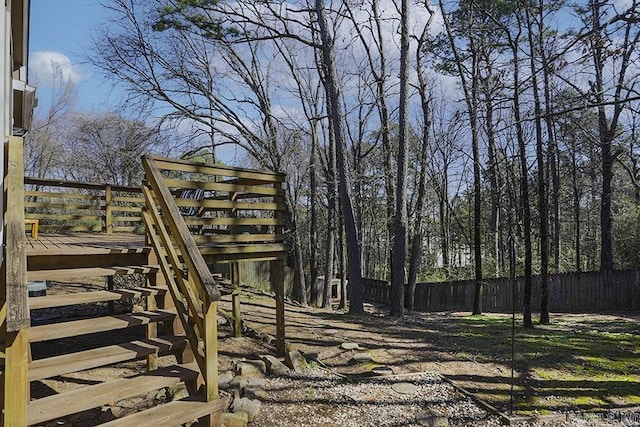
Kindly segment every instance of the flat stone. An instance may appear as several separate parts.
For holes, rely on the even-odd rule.
[[[219,387],[223,389],[227,388],[234,377],[233,373],[230,370],[220,371],[218,378],[218,383]]]
[[[239,374],[245,376],[264,376],[267,371],[265,362],[261,360],[247,360],[239,362],[236,367]]]
[[[285,364],[295,371],[300,371],[304,370],[308,368],[308,364],[305,357],[297,350],[293,350],[286,353],[285,358]]]
[[[362,353],[358,353],[353,356],[348,363],[352,364],[356,364],[374,362],[373,357],[368,353],[364,352]]]
[[[236,413],[241,412],[245,412],[248,417],[248,421],[250,422],[254,421],[258,414],[260,410],[261,406],[261,402],[258,400],[241,397],[233,400],[231,407],[232,412]]]
[[[116,418],[120,418],[124,415],[125,411],[122,407],[115,406],[110,408],[110,413],[113,418],[118,419]]]
[[[248,422],[248,415],[244,412],[238,412],[234,413],[222,413],[221,421],[223,427],[246,427]]]
[[[419,388],[415,385],[410,383],[403,382],[399,382],[401,383],[396,383],[391,386],[392,390],[398,393],[403,394],[413,394],[417,392]]]
[[[261,377],[249,377],[247,380],[245,388],[246,387],[264,387],[266,386],[266,382],[265,378]]]
[[[340,344],[340,348],[344,350],[359,350],[360,348],[360,347],[358,343],[347,342]]]
[[[246,397],[250,399],[255,399],[263,401],[267,398],[267,394],[265,390],[261,387],[248,385],[243,391],[243,397]]]
[[[338,330],[336,329],[325,329],[322,331],[326,334],[330,335],[334,335],[338,333]]]
[[[270,355],[263,355],[259,358],[265,363],[266,367],[267,373],[272,374],[279,375],[283,375],[289,373],[289,369],[282,361],[275,357]]]
[[[380,366],[372,369],[371,372],[373,375],[382,376],[393,375],[394,373],[392,368],[387,366]]]
[[[240,390],[244,388],[248,385],[248,381],[250,377],[239,375],[237,376],[236,376],[229,382],[228,387],[230,389]]]

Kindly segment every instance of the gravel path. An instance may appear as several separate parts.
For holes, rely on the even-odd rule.
[[[316,368],[286,376],[268,378],[266,385],[267,396],[257,419],[249,425],[258,427],[285,426],[323,427],[336,426],[344,427],[411,426],[501,426],[499,418],[486,412],[434,374],[419,374],[407,376],[370,379],[358,381],[347,381],[336,375],[321,369]]]

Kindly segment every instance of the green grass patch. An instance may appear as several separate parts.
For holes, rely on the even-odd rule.
[[[515,365],[517,376],[516,407],[519,414],[542,413],[575,410],[597,410],[618,407],[638,406],[640,402],[640,321],[613,316],[600,316],[555,315],[550,325],[538,325],[532,330],[523,330],[520,318],[516,325]],[[456,359],[500,364],[510,372],[511,344],[511,316],[485,314],[478,316],[425,316],[430,329],[437,331],[434,343],[439,350],[448,352]],[[461,379],[467,383],[472,382],[477,395],[502,409],[506,409],[509,401],[510,380],[507,376],[498,378],[479,375]]]

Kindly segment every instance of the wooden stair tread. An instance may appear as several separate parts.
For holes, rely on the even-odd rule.
[[[206,402],[202,396],[191,396],[184,399],[170,402],[127,416],[112,421],[101,425],[110,427],[121,426],[141,426],[152,425],[155,427],[174,427],[194,420],[216,412],[223,412],[228,405],[228,398],[224,397],[211,402]]]
[[[94,267],[53,269],[29,271],[27,273],[27,279],[31,281],[34,280],[51,280],[79,278],[123,275],[138,274],[155,274],[159,272],[159,265],[141,265],[139,266],[109,267]]]
[[[118,379],[35,400],[28,404],[27,424],[31,425],[60,418],[69,415],[101,406],[108,403],[145,394],[152,391],[175,385],[182,382],[196,379],[199,374],[197,364],[193,363],[186,365],[175,365],[131,377]]]
[[[28,331],[29,342],[37,342],[82,335],[143,325],[155,322],[171,320],[175,319],[175,311],[166,310],[149,311],[145,311],[134,313],[84,319],[32,327]]]
[[[185,336],[169,336],[145,339],[78,352],[36,360],[29,364],[29,381],[33,381],[85,370],[125,361],[137,359],[152,354],[184,348],[187,343]]]
[[[71,256],[122,254],[146,254],[150,252],[151,248],[147,246],[137,247],[115,247],[107,245],[102,246],[97,244],[93,245],[89,244],[83,244],[76,246],[63,246],[48,248],[43,248],[39,247],[35,248],[26,247],[26,253],[27,257],[36,256]]]
[[[131,298],[146,296],[163,295],[169,290],[165,287],[137,287],[128,289],[105,290],[86,292],[80,292],[65,294],[51,295],[29,298],[29,307],[31,310],[56,307],[99,302],[123,300]]]

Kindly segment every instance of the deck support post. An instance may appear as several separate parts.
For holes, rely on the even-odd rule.
[[[239,338],[242,336],[242,324],[241,320],[240,297],[240,289],[236,288],[232,293],[232,313],[234,320],[233,331],[234,329],[234,337]]]
[[[205,297],[203,306],[204,314],[204,329],[203,333],[204,343],[204,349],[206,365],[206,371],[202,373],[204,378],[205,396],[208,403],[219,399],[218,380],[218,351],[217,328],[217,308],[218,304],[214,301],[207,304]],[[221,425],[221,416],[219,412],[216,412],[200,419],[199,426],[218,427]]]
[[[156,322],[149,322],[145,328],[146,338],[158,338],[158,326]],[[158,353],[154,353],[147,356],[147,371],[158,370]],[[157,301],[155,296],[148,296],[146,299],[146,310],[153,311],[157,310],[158,306]],[[156,275],[149,274],[147,278],[147,286],[152,287],[156,287]]]
[[[283,259],[278,259],[272,262],[272,283],[275,293],[276,315],[276,354],[280,357],[284,356],[286,352],[285,329],[285,299],[284,272],[285,264]]]
[[[114,277],[112,276],[107,276],[106,280],[107,286],[107,290],[112,291],[115,289],[114,282]],[[108,301],[107,306],[108,304],[108,310],[109,314],[113,315],[115,312],[115,306],[114,301]]]
[[[2,411],[0,414],[0,425],[6,426],[19,427],[27,425],[27,405],[30,398],[28,376],[28,365],[29,353],[28,349],[29,345],[27,337],[27,329],[16,332],[7,332],[3,329],[5,346],[5,366],[0,378],[2,385],[0,392],[2,396]]]
[[[25,426],[29,396],[28,366],[29,358],[29,346],[27,335],[30,322],[26,270],[24,209],[24,172],[23,139],[19,137],[10,137],[8,144],[4,145],[6,162],[5,166],[4,187],[6,193],[4,219],[5,225],[1,271],[2,281],[0,293],[0,308],[3,314],[0,332],[0,340],[5,356],[5,365],[0,380],[1,407],[0,412],[0,426]]]

